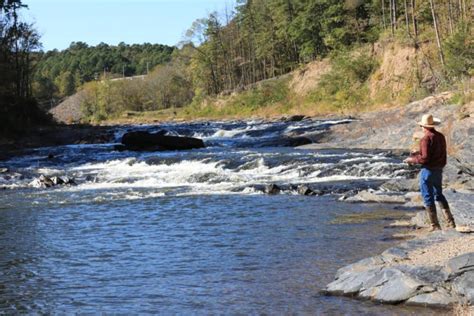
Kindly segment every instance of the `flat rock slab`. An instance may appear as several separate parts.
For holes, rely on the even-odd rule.
[[[443,266],[414,266],[404,264],[411,251],[428,247],[438,243],[462,236],[463,235],[455,231],[432,233],[422,238],[410,240],[396,247],[390,248],[380,255],[365,259],[340,269],[337,273],[335,281],[327,285],[325,292],[329,294],[352,296],[390,304],[404,303],[414,305],[429,305],[435,307],[446,307],[459,302],[473,305],[474,299],[474,253],[465,254],[451,259]]]
[[[355,203],[391,203],[402,204],[406,202],[405,197],[400,195],[391,195],[385,194],[375,193],[368,191],[362,191],[354,196],[345,199],[346,202]]]
[[[461,298],[461,303],[463,304],[474,305],[474,271],[469,271],[457,278],[453,282],[453,291],[457,293]]]
[[[468,271],[474,271],[474,252],[470,253],[467,253],[457,257],[451,259],[447,262],[446,269],[450,275],[451,276],[455,276],[460,275]]]
[[[429,293],[425,293],[414,296],[407,300],[406,303],[409,305],[417,305],[426,306],[439,307],[443,307],[456,303],[457,299],[451,295],[448,291],[441,288],[437,291]]]

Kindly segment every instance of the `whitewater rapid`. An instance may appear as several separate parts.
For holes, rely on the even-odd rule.
[[[75,194],[81,192],[88,197],[96,193],[101,196],[93,199],[133,199],[168,196],[215,194],[262,194],[262,187],[273,184],[290,187],[290,189],[282,190],[282,194],[297,194],[296,186],[339,182],[362,183],[366,181],[383,180],[407,176],[410,171],[397,157],[385,152],[334,150],[309,151],[283,147],[261,147],[261,141],[271,139],[276,146],[280,137],[288,137],[288,133],[299,136],[322,130],[332,125],[349,123],[348,119],[337,121],[269,122],[260,121],[238,122],[221,122],[130,127],[119,128],[115,133],[116,141],[126,132],[132,130],[142,130],[155,131],[165,129],[170,135],[193,136],[201,136],[209,148],[188,151],[138,152],[118,152],[113,149],[114,144],[69,145],[60,147],[40,148],[25,156],[14,158],[6,163],[11,170],[10,175],[6,177],[0,177],[0,186],[6,189],[30,189],[34,179],[42,175],[49,177],[65,175],[74,179],[77,185],[49,188],[43,190]],[[54,158],[48,159],[51,154]]]

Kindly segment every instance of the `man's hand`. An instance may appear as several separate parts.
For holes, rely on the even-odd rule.
[[[410,158],[406,158],[406,159],[402,161],[408,164],[415,164],[415,159],[412,157],[408,157]]]

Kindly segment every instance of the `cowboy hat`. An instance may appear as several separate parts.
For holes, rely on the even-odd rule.
[[[435,118],[430,114],[425,114],[424,116],[423,114],[421,121],[417,124],[423,127],[430,128],[434,128],[435,126],[440,124],[440,119],[436,118]]]

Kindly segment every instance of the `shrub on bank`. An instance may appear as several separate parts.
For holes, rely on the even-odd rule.
[[[322,76],[321,80],[316,90],[308,95],[306,102],[310,102],[316,105],[328,105],[337,109],[344,109],[352,107],[360,107],[368,104],[369,100],[369,93],[367,84],[367,80],[377,67],[378,63],[373,57],[366,53],[362,53],[354,56],[346,52],[334,56],[331,60],[332,67],[330,72]]]

